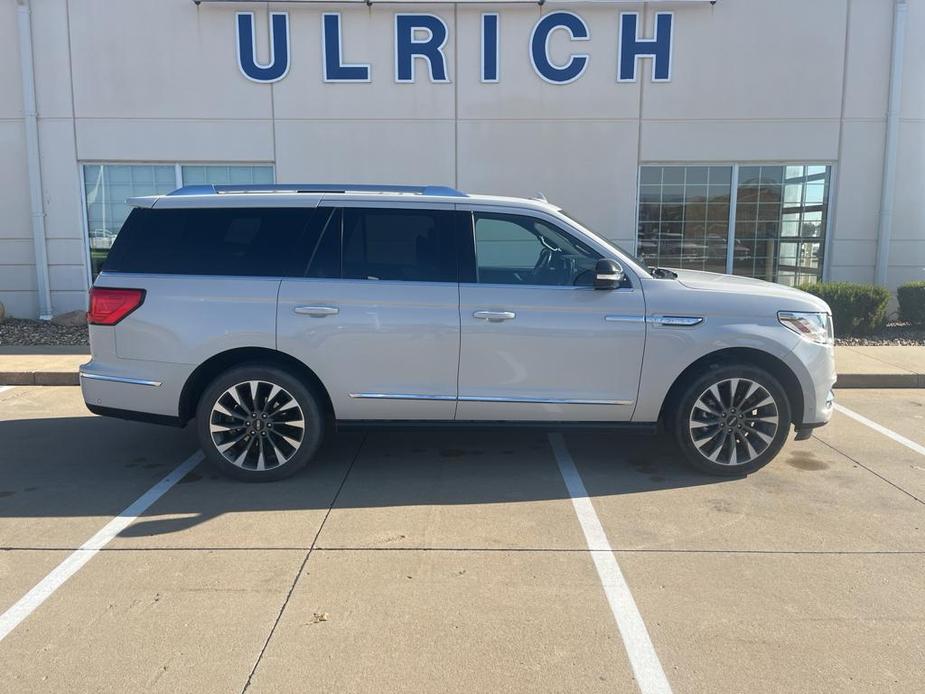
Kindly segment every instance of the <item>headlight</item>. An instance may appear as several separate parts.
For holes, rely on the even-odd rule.
[[[833,325],[831,315],[826,313],[778,311],[778,318],[781,324],[805,338],[819,344],[830,345],[834,343]]]

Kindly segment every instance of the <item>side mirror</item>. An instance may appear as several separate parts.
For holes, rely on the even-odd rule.
[[[623,283],[625,276],[621,266],[615,261],[611,259],[602,259],[597,262],[595,270],[594,288],[602,290],[610,290],[619,288]]]

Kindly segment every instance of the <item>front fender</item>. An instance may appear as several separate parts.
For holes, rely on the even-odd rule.
[[[729,317],[707,316],[702,324],[692,327],[664,326],[649,322],[641,376],[639,395],[633,417],[634,422],[653,422],[658,420],[664,402],[673,384],[688,367],[709,354],[733,348],[745,348],[759,351],[777,358],[789,367],[800,383],[806,409],[815,408],[816,392],[808,369],[793,353],[803,340],[778,324],[757,324],[754,317]]]

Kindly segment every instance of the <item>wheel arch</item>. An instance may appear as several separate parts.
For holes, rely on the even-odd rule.
[[[804,394],[798,378],[786,363],[777,357],[767,352],[753,348],[735,347],[720,350],[707,354],[690,364],[675,380],[669,389],[663,401],[659,415],[659,422],[664,426],[673,420],[674,409],[685,387],[696,378],[710,369],[737,364],[746,364],[764,369],[779,381],[789,401],[793,423],[803,422],[804,406]]]
[[[181,421],[184,425],[195,416],[197,404],[202,394],[211,381],[224,371],[243,364],[256,362],[283,368],[302,379],[314,389],[321,398],[323,410],[327,416],[334,418],[333,403],[325,386],[315,372],[302,362],[289,355],[279,351],[260,347],[245,347],[228,350],[214,355],[198,366],[187,379],[181,391],[178,413]]]

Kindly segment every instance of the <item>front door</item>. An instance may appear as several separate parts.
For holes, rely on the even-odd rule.
[[[298,357],[318,375],[330,394],[338,420],[404,419],[453,419],[456,405],[459,341],[458,287],[454,227],[455,213],[450,209],[393,208],[352,206],[342,209],[318,207],[329,218],[305,278],[283,280],[278,301],[278,350]]]
[[[457,420],[630,421],[637,396],[645,335],[645,310],[642,292],[632,277],[624,288],[609,290],[593,289],[594,267],[601,254],[547,218],[476,211],[472,215],[476,263],[475,281],[460,284],[461,342]]]

